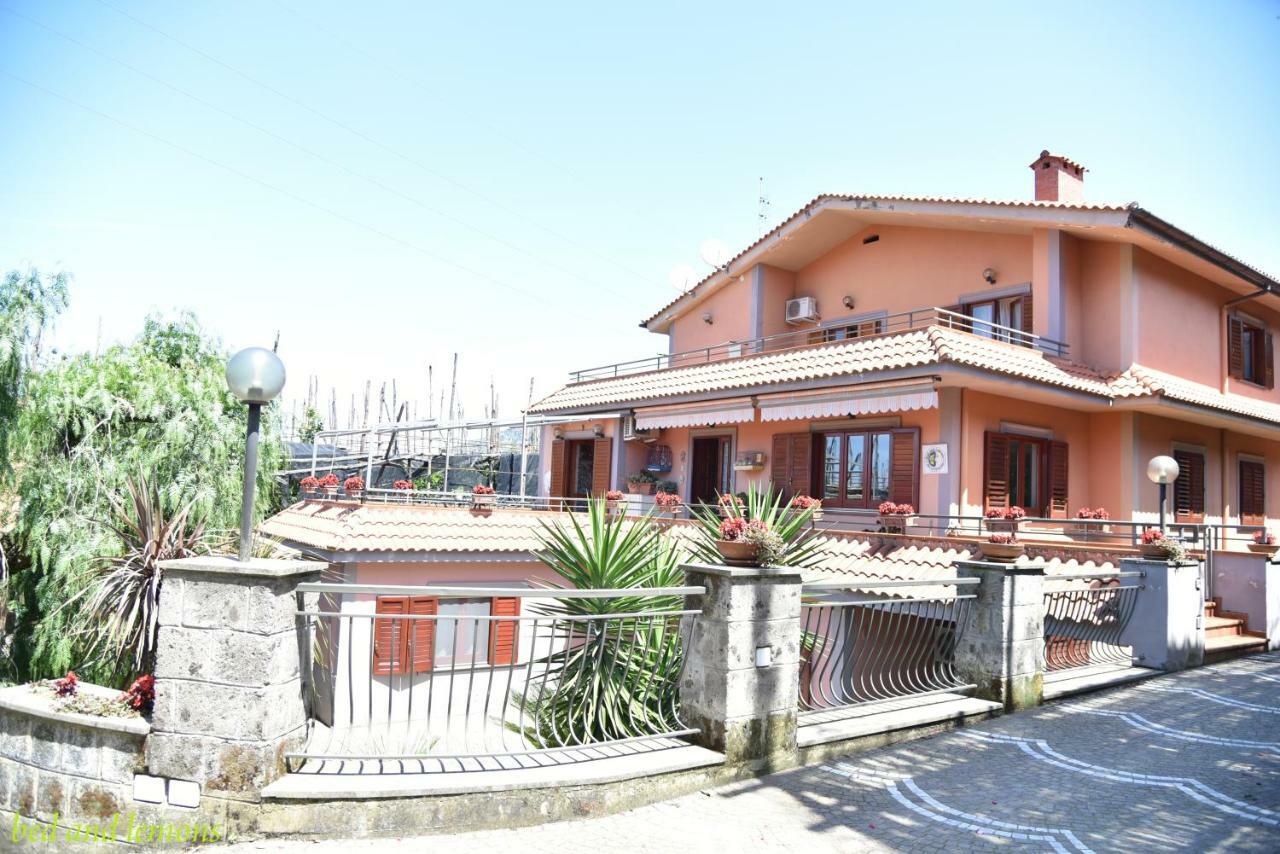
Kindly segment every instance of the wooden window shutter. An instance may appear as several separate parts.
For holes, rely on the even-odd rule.
[[[907,503],[918,507],[917,483],[918,433],[917,428],[902,428],[891,431],[890,499],[896,503]]]
[[[1189,523],[1203,523],[1204,519],[1205,488],[1204,484],[1205,470],[1204,455],[1198,452],[1183,450],[1175,450],[1173,454],[1181,472],[1173,484],[1175,521]]]
[[[1068,508],[1069,482],[1069,456],[1067,443],[1059,441],[1051,441],[1048,446],[1048,490],[1049,496],[1048,517],[1053,518],[1066,518]]]
[[[414,674],[432,670],[434,662],[434,647],[436,620],[424,620],[404,621],[412,625],[410,649],[405,658],[412,658],[412,669]],[[434,597],[411,597],[409,613],[416,616],[433,615],[438,614],[438,599]],[[406,638],[411,636],[406,632]]]
[[[1274,388],[1274,368],[1273,335],[1268,331],[1263,333],[1264,344],[1262,377],[1264,386],[1269,389]]]
[[[789,495],[788,473],[790,468],[790,434],[774,434],[772,441],[772,447],[770,464],[771,468],[771,479],[775,490]]]
[[[565,487],[565,440],[557,439],[552,442],[551,448],[550,471],[550,481],[549,492],[552,497],[560,497],[564,495]]]
[[[798,494],[811,495],[811,476],[812,433],[804,433],[776,434],[773,439],[772,452],[771,477],[775,488],[788,498]]]
[[[406,671],[407,651],[407,641],[406,620],[394,619],[375,619],[373,630],[372,668],[374,675],[384,675],[401,674]],[[383,596],[376,599],[375,614],[403,615],[407,613],[409,601],[406,596]]]
[[[1021,298],[1022,305],[1021,326],[1021,331],[1028,334],[1033,334],[1033,294],[1029,292]]]
[[[595,439],[593,447],[592,496],[598,498],[603,498],[605,494],[612,487],[612,473],[611,469],[612,455],[612,439],[605,437]]]
[[[1260,525],[1265,523],[1266,514],[1265,505],[1265,469],[1263,464],[1257,461],[1241,460],[1239,466],[1240,516],[1242,525]]]
[[[1243,378],[1244,367],[1243,350],[1243,322],[1236,317],[1228,317],[1228,376],[1235,378]]]
[[[985,435],[984,464],[984,503],[986,509],[1007,509],[1010,503],[1009,470],[1009,448],[1008,437],[1002,433],[987,431]]]
[[[519,631],[519,621],[491,621],[489,660],[491,665],[510,665],[516,662]],[[516,597],[496,597],[491,600],[491,616],[518,616],[520,612],[520,599]]]

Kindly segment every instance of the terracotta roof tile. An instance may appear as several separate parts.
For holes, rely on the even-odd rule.
[[[1105,376],[1067,360],[1052,358],[1040,351],[938,326],[780,352],[727,359],[696,365],[571,384],[533,405],[529,412],[555,412],[584,407],[639,403],[643,401],[740,389],[753,389],[784,383],[951,362],[1105,396],[1109,393]]]
[[[1141,392],[1134,391],[1136,385],[1145,388],[1149,394],[1159,394],[1169,399],[1280,424],[1280,405],[1235,394],[1224,394],[1215,388],[1154,369],[1136,364],[1113,382],[1115,397],[1140,396]]]

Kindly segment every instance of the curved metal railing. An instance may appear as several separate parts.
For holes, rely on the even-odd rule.
[[[955,654],[976,597],[958,590],[979,583],[978,579],[950,578],[926,581],[825,582],[804,584],[802,606],[800,710],[808,712],[938,693],[961,692],[973,689],[955,670]],[[955,588],[935,595],[916,595],[921,588],[939,589],[947,587]],[[907,591],[907,595],[893,599],[894,588]]]
[[[1052,576],[1046,582],[1050,584],[1066,583],[1060,588],[1046,590],[1044,629],[1046,670],[1050,672],[1101,665],[1127,666],[1133,663],[1132,647],[1124,642],[1125,631],[1134,612],[1139,594],[1145,585],[1123,583],[1128,579],[1140,579],[1146,575],[1142,572],[1113,572],[1109,573],[1078,573]]]

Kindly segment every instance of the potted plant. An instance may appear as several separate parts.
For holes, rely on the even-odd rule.
[[[490,509],[496,505],[496,490],[491,486],[481,484],[477,484],[472,491],[472,505],[474,509]]]
[[[884,532],[891,533],[905,534],[907,525],[912,524],[914,520],[915,508],[909,503],[895,503],[891,501],[886,501],[878,505],[879,520]]]
[[[741,517],[731,517],[723,520],[719,527],[719,536],[715,544],[721,558],[726,564],[750,566],[757,565],[759,547],[757,543],[744,538],[747,521]]]
[[[410,503],[411,499],[410,494],[414,487],[413,481],[405,479],[397,479],[393,484],[394,489],[403,493],[403,499],[405,503]]]
[[[619,516],[623,515],[623,504],[625,497],[623,493],[619,490],[609,490],[605,493],[606,509],[609,515],[614,516]]]
[[[985,514],[988,529],[993,532],[1015,533],[1020,529],[1021,523],[1026,515],[1024,509],[1016,505],[1005,508],[991,508]]]
[[[1112,531],[1110,526],[1104,523],[1110,519],[1110,513],[1103,507],[1094,508],[1082,507],[1075,513],[1078,523],[1074,527],[1075,532],[1086,536],[1097,533],[1108,534]]]
[[[299,485],[300,497],[304,498],[309,494],[314,494],[319,491],[321,482],[318,478],[309,475],[301,480]]]
[[[334,473],[330,472],[320,479],[319,485],[324,495],[328,498],[332,498],[336,496],[339,484],[338,476]]]
[[[792,508],[800,511],[810,511],[810,517],[813,522],[821,521],[823,517],[823,511],[822,504],[820,500],[804,494],[798,494],[792,498],[790,505]]]
[[[1252,540],[1248,545],[1249,550],[1258,553],[1266,554],[1270,555],[1275,553],[1277,549],[1277,539],[1275,535],[1265,530],[1261,530],[1254,533]]]
[[[356,476],[347,477],[343,484],[343,491],[353,500],[360,500],[362,494],[365,486],[363,478]]]
[[[640,471],[628,477],[627,481],[629,490],[634,494],[643,495],[647,495],[652,494],[654,486],[657,480],[656,476],[652,473],[647,471]]]
[[[673,519],[678,517],[681,511],[682,502],[679,496],[673,492],[659,491],[655,497],[655,503],[662,513],[669,516]]]
[[[1163,530],[1152,528],[1143,532],[1140,539],[1140,549],[1143,555],[1149,559],[1168,561],[1179,561],[1185,557],[1186,553],[1182,545],[1175,540],[1166,537]]]
[[[1024,545],[1016,539],[1015,535],[1011,533],[992,533],[982,545],[981,550],[982,555],[991,561],[1006,562],[1013,562],[1024,553]]]
[[[731,493],[720,493],[718,500],[718,511],[722,518],[728,519],[740,516],[744,505],[742,499]]]

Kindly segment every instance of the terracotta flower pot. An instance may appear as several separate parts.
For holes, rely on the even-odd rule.
[[[1018,519],[986,519],[987,528],[992,532],[1007,533],[1014,533],[1019,532],[1022,520]]]
[[[338,486],[322,486],[321,490],[325,498],[331,499],[337,496]]]
[[[725,540],[721,539],[716,541],[716,546],[725,564],[744,566],[753,566],[758,564],[758,544],[740,540]]]
[[[1023,543],[996,543],[984,542],[981,546],[981,554],[991,561],[1008,562],[1014,561],[1024,553],[1025,548]]]
[[[886,514],[879,517],[880,524],[884,528],[886,532],[904,534],[906,527],[914,521],[914,517],[903,514]]]
[[[1280,548],[1279,544],[1247,543],[1247,547],[1252,552],[1262,554],[1273,554]]]
[[[1165,546],[1159,543],[1151,543],[1147,544],[1140,544],[1140,550],[1143,556],[1149,559],[1160,560],[1168,560],[1168,555]]]
[[[472,494],[472,503],[473,507],[487,509],[496,506],[496,494]]]
[[[347,490],[347,496],[349,500],[359,502],[361,499],[363,492],[362,490]]]
[[[654,483],[650,482],[629,482],[628,486],[631,493],[639,495],[650,495],[653,491]]]
[[[623,507],[624,503],[621,499],[606,500],[606,514],[613,516],[620,516],[624,514]]]

